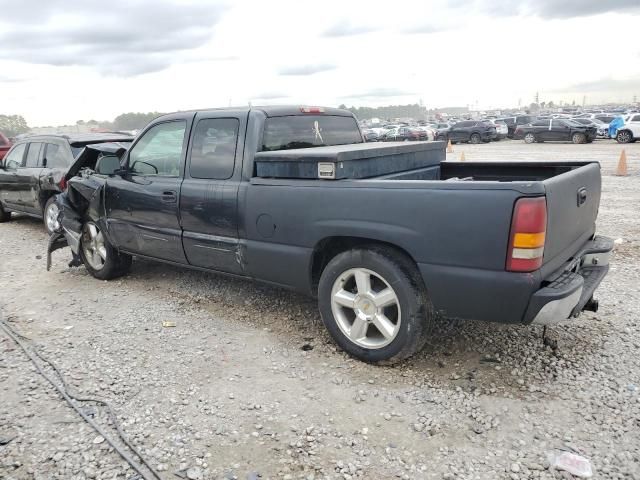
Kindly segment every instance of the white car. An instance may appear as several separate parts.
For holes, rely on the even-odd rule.
[[[624,118],[625,122],[622,126],[617,129],[616,140],[620,143],[630,143],[640,139],[640,113],[636,113],[627,116]]]

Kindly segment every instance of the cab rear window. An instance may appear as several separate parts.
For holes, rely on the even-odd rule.
[[[282,150],[344,144],[362,143],[363,140],[355,118],[351,117],[324,115],[297,115],[293,116],[271,117],[266,119],[261,150],[266,151]]]

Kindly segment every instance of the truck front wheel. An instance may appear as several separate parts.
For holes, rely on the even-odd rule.
[[[132,257],[126,254],[120,253],[110,244],[98,225],[93,222],[87,222],[83,228],[80,246],[80,256],[88,272],[94,277],[101,280],[107,280],[119,277],[127,273],[132,263]]]
[[[424,347],[434,320],[434,312],[421,277],[413,261],[397,250],[383,246],[374,245],[367,247],[357,248],[338,254],[327,265],[322,273],[319,284],[319,308],[324,324],[338,345],[352,356],[369,363],[393,363],[407,358]]]

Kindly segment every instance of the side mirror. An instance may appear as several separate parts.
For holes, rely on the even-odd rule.
[[[103,155],[98,159],[96,163],[95,172],[102,175],[113,175],[117,173],[123,171],[120,162],[120,158],[114,155]]]

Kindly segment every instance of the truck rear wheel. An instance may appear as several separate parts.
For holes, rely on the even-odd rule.
[[[435,315],[419,272],[411,259],[394,249],[376,245],[343,252],[334,257],[325,268],[320,278],[318,303],[323,322],[336,343],[351,356],[370,363],[393,363],[407,358],[423,348],[433,323]]]
[[[132,263],[132,256],[120,253],[110,244],[97,224],[93,222],[87,222],[83,228],[80,246],[80,257],[88,272],[94,277],[101,280],[107,280],[119,277],[127,273]]]

